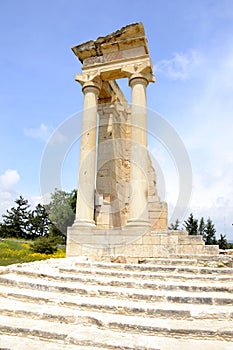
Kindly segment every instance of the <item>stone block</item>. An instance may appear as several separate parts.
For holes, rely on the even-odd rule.
[[[142,245],[143,243],[143,237],[139,237],[141,238],[138,238],[134,240],[133,240],[131,244],[134,245]],[[146,242],[145,240],[144,244]]]
[[[199,244],[204,245],[204,240],[203,242],[202,236],[193,236],[190,235],[186,236],[179,236],[179,243],[182,244],[187,244],[192,245]]]
[[[163,234],[165,235],[161,235],[161,245],[168,245],[169,243],[169,238],[168,234]]]
[[[78,243],[75,241],[71,239],[70,238],[67,242],[67,245],[66,254],[69,258],[70,257],[82,256],[82,246]]]
[[[167,229],[167,219],[163,219],[159,218],[158,220],[152,221],[152,229],[155,230]],[[153,218],[152,220],[154,220]]]
[[[219,252],[219,246],[217,245],[206,245],[202,248],[204,248],[204,252],[207,254],[218,254]]]
[[[174,235],[169,236],[171,235],[169,235],[168,242],[168,244],[172,246],[176,246],[178,244],[178,240],[179,240],[178,236]]]
[[[125,246],[125,252],[127,257],[136,257],[140,258],[153,257],[153,252],[152,245],[145,245],[147,244],[137,245],[129,244]]]
[[[161,235],[159,234],[151,234],[151,244],[154,245],[161,245]]]
[[[149,211],[149,218],[152,219],[157,219],[157,221],[160,217],[161,213],[160,211]]]
[[[152,247],[153,257],[158,257],[165,258],[169,257],[169,253],[167,249],[166,250],[165,246],[161,245],[153,245]]]
[[[201,245],[180,244],[178,245],[177,246],[177,254],[189,254],[191,255],[202,254],[202,252],[203,246]]]

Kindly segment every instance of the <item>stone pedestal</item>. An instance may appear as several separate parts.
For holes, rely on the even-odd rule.
[[[67,253],[68,257],[77,256],[81,256],[86,257],[92,260],[101,261],[111,261],[120,256],[124,258],[127,263],[137,263],[148,258],[169,258],[175,255],[205,255],[218,254],[218,246],[205,246],[201,236],[191,236],[185,231],[180,230],[152,231],[146,232],[141,228],[136,230],[132,228],[126,227],[124,229],[120,230],[83,229],[78,231],[71,228],[68,232]]]

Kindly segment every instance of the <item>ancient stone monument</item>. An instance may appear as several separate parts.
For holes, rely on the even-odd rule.
[[[83,126],[81,139],[77,212],[74,224],[68,230],[67,254],[70,258],[34,262],[0,267],[0,349],[88,350],[92,349],[165,350],[203,349],[208,350],[231,350],[233,338],[232,324],[233,306],[233,278],[232,258],[219,255],[216,246],[205,246],[200,236],[190,236],[184,231],[168,231],[167,226],[167,209],[165,203],[161,203],[156,190],[156,178],[147,149],[146,120],[146,85],[153,80],[152,70],[143,26],[139,23],[124,28],[110,35],[72,48],[83,64],[83,74],[75,77],[82,85],[84,95]],[[127,76],[132,92],[132,106],[128,104],[114,79]],[[125,262],[123,258],[129,263],[118,264],[107,261],[97,262],[92,260],[112,260],[116,262]]]
[[[82,64],[82,74],[77,74],[75,79],[81,84],[84,97],[82,134],[81,138],[77,205],[76,216],[73,226],[68,228],[67,239],[67,256],[78,256],[82,255],[99,260],[110,260],[117,256],[123,256],[130,262],[136,262],[141,259],[153,257],[167,257],[171,254],[191,254],[216,252],[217,247],[205,247],[200,236],[191,237],[184,231],[168,231],[167,226],[167,205],[159,199],[156,187],[156,175],[147,148],[147,118],[146,89],[149,83],[155,81],[143,24],[137,23],[127,26],[109,35],[72,47],[73,51]],[[131,90],[132,100],[130,105],[115,80],[127,77]]]

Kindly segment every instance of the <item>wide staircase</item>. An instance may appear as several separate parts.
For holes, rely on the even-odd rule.
[[[42,350],[46,349],[59,350],[135,349],[166,350],[233,350],[233,268],[226,268],[216,261],[216,267],[201,266],[195,258],[174,257],[170,259],[156,259],[140,264],[127,264],[103,262],[92,262],[77,258],[55,259],[0,268],[0,350]]]

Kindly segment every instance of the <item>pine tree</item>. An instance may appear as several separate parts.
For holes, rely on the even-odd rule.
[[[40,236],[48,236],[49,231],[51,224],[51,222],[49,218],[49,214],[44,206],[40,204],[38,204],[34,210],[30,213],[29,218],[29,231],[28,233],[31,237],[31,239],[34,239]]]
[[[198,228],[198,234],[203,236],[205,231],[205,225],[206,227],[203,216],[200,220]]]
[[[220,238],[217,243],[218,244],[220,249],[228,249],[228,243],[226,237],[226,235],[220,234]]]
[[[170,230],[179,230],[179,227],[180,223],[178,219],[177,218],[174,224],[172,222],[168,228]]]
[[[198,220],[194,218],[192,213],[191,213],[186,221],[184,221],[184,226],[187,231],[189,235],[197,235],[198,233]]]
[[[7,214],[3,214],[3,222],[1,226],[1,233],[2,237],[10,237],[27,239],[29,234],[29,220],[30,212],[29,208],[31,206],[28,204],[28,200],[25,200],[21,195],[19,198],[14,201],[18,205],[15,207],[13,207],[9,210],[7,210]]]
[[[216,235],[215,237],[216,231],[216,230],[212,221],[209,217],[208,219],[205,228],[203,238],[205,242],[205,244],[209,245],[213,245],[217,244]]]

